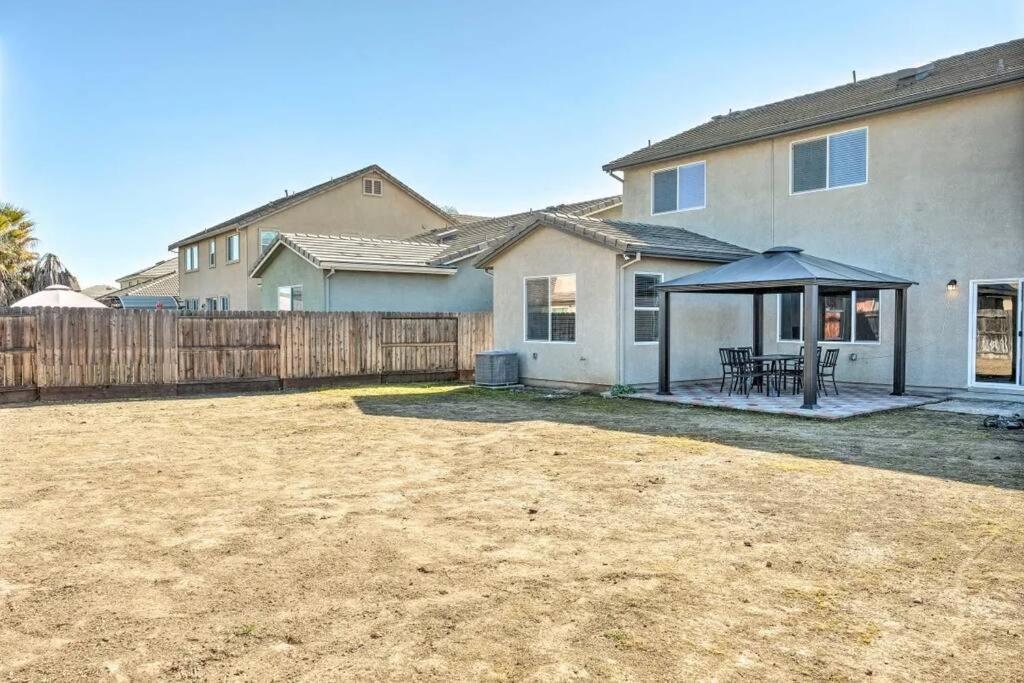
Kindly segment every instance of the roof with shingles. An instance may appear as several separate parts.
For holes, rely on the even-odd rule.
[[[1024,38],[934,61],[930,72],[923,78],[917,77],[918,68],[905,69],[769,104],[724,115],[605,164],[604,170],[615,170],[765,138],[958,94],[1013,81],[1024,79]]]
[[[298,233],[280,233],[250,271],[252,277],[259,277],[276,253],[283,248],[289,248],[317,268],[325,268],[394,271],[418,270],[435,271],[441,270],[431,261],[447,248],[443,244],[375,238],[355,235],[325,235]]]
[[[411,196],[450,224],[457,224],[457,219],[434,204],[376,164],[368,166],[309,188],[271,201],[213,226],[172,243],[169,248],[173,249],[188,243],[229,230],[247,226],[263,218],[295,205],[344,184],[358,179],[370,173],[376,173]]]
[[[536,213],[532,211],[519,213],[480,221],[455,227],[456,233],[443,241],[447,248],[434,261],[448,263],[460,259],[486,248],[489,243],[502,239]],[[621,194],[584,201],[560,204],[541,210],[546,212],[577,216],[586,216],[621,204],[622,200]],[[437,241],[437,231],[430,233],[424,233],[411,239],[429,241]]]
[[[109,292],[96,298],[103,301],[120,296],[179,296],[179,280],[176,268],[174,271],[146,281],[140,284]]]
[[[622,253],[641,254],[677,259],[710,262],[730,262],[749,257],[757,252],[678,227],[613,220],[604,220],[543,212],[539,212],[526,224],[493,246],[475,262],[478,267],[484,267],[500,254],[538,227],[547,227],[557,229],[603,245]]]
[[[151,279],[165,275],[177,271],[177,258],[173,257],[165,260],[160,261],[155,264],[116,279],[119,281],[138,278],[144,278]]]

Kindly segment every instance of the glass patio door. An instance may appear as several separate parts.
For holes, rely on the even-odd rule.
[[[1022,296],[1024,292],[1024,279],[980,281],[972,284],[972,309],[974,318],[973,361],[973,380],[974,384],[1010,387],[1022,387],[1021,352]]]

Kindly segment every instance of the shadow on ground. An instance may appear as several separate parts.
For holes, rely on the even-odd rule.
[[[349,391],[359,410],[370,415],[464,422],[506,423],[538,420],[650,435],[677,436],[740,448],[788,454],[800,457],[830,460],[1013,490],[1024,490],[1024,433],[983,429],[980,417],[911,409],[876,414],[837,421],[808,420],[803,418],[602,398],[588,395],[561,397],[539,391],[497,391],[464,386],[410,385],[399,387],[370,387]]]

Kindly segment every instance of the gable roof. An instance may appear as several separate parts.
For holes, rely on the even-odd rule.
[[[176,267],[175,270],[136,285],[114,290],[97,297],[98,300],[107,301],[116,297],[131,296],[179,296],[179,281]]]
[[[126,279],[143,278],[151,279],[165,275],[177,271],[178,264],[176,256],[168,259],[160,261],[153,265],[123,276],[116,278],[119,282]]]
[[[434,260],[438,263],[451,263],[483,250],[491,243],[504,238],[524,221],[535,215],[536,212],[529,211],[456,226],[454,236],[444,240],[447,249]],[[621,194],[611,196],[571,203],[565,203],[542,209],[546,212],[583,217],[622,204]],[[411,238],[437,242],[438,230]]]
[[[745,258],[756,253],[748,249],[677,227],[612,220],[605,220],[539,212],[533,216],[532,220],[493,246],[474,263],[478,267],[486,267],[499,255],[517,243],[534,230],[540,227],[553,228],[623,253],[642,254],[684,260],[712,262],[730,262]]]
[[[658,286],[659,289],[677,292],[761,293],[766,292],[797,291],[805,285],[817,284],[826,290],[855,288],[898,289],[908,288],[915,283],[910,280],[806,254],[796,247],[778,246],[746,258],[668,281]]]
[[[614,170],[760,139],[972,91],[982,88],[1024,79],[1024,38],[939,60],[923,67],[906,69],[773,103],[712,118],[712,120],[605,164],[604,170]]]
[[[242,228],[266,217],[296,205],[370,173],[375,173],[381,176],[443,219],[447,224],[456,224],[456,218],[449,214],[403,183],[375,163],[345,175],[295,193],[271,201],[213,226],[172,243],[169,248],[173,249],[191,242],[229,230]]]
[[[382,272],[418,272],[430,274],[453,274],[457,269],[438,266],[431,261],[447,248],[444,244],[374,238],[355,235],[323,235],[299,233],[280,233],[257,261],[250,273],[250,277],[260,277],[277,253],[283,249],[290,249],[318,269],[377,271]]]

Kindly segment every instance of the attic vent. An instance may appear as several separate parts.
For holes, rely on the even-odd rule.
[[[380,179],[370,178],[363,178],[363,195],[382,196],[382,182]]]
[[[896,73],[897,79],[897,84],[900,86],[909,85],[922,80],[930,76],[934,72],[935,66],[934,62],[919,67],[903,69]]]

